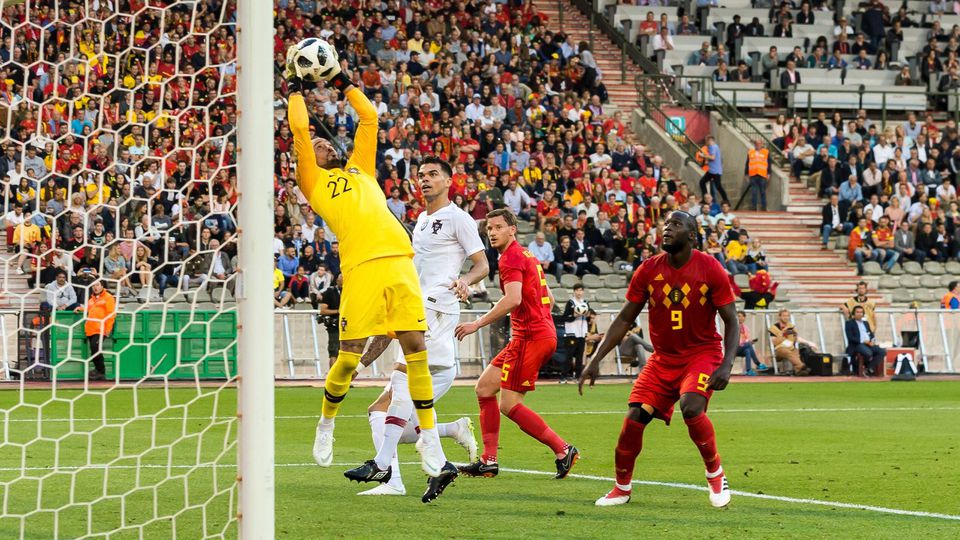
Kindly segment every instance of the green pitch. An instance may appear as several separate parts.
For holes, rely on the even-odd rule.
[[[783,538],[957,538],[960,527],[960,382],[876,383],[735,384],[714,398],[711,414],[732,489],[779,500],[734,494],[731,507],[718,511],[708,505],[700,459],[678,415],[670,428],[656,421],[647,431],[638,469],[632,502],[622,507],[596,509],[592,502],[611,487],[613,452],[629,387],[624,384],[598,386],[581,399],[574,385],[542,387],[527,399],[559,434],[580,448],[583,457],[570,478],[559,482],[536,471],[553,473],[553,455],[504,418],[500,455],[502,473],[495,479],[459,478],[438,501],[426,506],[418,500],[425,483],[412,444],[400,447],[407,497],[358,497],[353,494],[367,488],[344,480],[342,471],[373,456],[364,408],[379,390],[355,387],[348,396],[337,424],[334,467],[324,470],[312,464],[310,453],[322,389],[290,388],[277,389],[277,538],[607,538],[626,537]],[[142,538],[198,538],[209,535],[235,536],[235,529],[223,526],[230,503],[234,453],[228,446],[235,434],[229,415],[235,411],[233,390],[206,394],[189,390],[120,392],[59,395],[63,400],[51,404],[49,391],[29,391],[30,402],[43,407],[16,406],[17,393],[0,392],[6,433],[0,453],[0,480],[6,513],[0,520],[0,538],[14,538],[23,529],[27,538],[51,538],[55,529],[65,538],[107,532],[191,507],[172,519],[157,519],[142,529]],[[462,413],[477,417],[471,388],[458,386],[440,402],[441,420],[451,420]],[[75,418],[109,417],[108,426],[87,435],[101,420],[68,421],[71,399]],[[69,469],[89,462],[121,465],[110,471]],[[65,508],[58,514],[40,511],[22,519],[5,516],[30,513],[38,504],[44,508]],[[445,439],[449,458],[464,461],[464,451]],[[140,531],[133,526],[110,538],[138,538]],[[18,479],[20,459],[26,459],[31,479]],[[134,409],[155,419],[126,422]]]

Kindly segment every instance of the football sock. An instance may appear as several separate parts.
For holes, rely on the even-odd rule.
[[[558,458],[566,452],[568,446],[544,421],[538,414],[520,402],[508,412],[507,416],[519,426],[523,431],[543,444],[551,448]]]
[[[446,423],[437,423],[437,430],[439,437],[456,437],[459,433],[460,428],[458,422],[448,422]]]
[[[478,397],[480,412],[479,418],[482,435],[483,448],[483,452],[480,459],[485,463],[493,463],[497,461],[497,453],[500,425],[500,414],[498,401],[496,396],[489,397]]]
[[[386,412],[382,411],[373,411],[368,414],[368,421],[370,425],[373,442],[375,451],[378,451],[382,444],[384,435],[384,420],[386,416]]]
[[[361,355],[353,352],[340,351],[337,360],[331,368],[326,378],[322,412],[323,417],[330,419],[335,418],[342,402],[349,388],[353,374],[360,361]]]
[[[435,426],[433,406],[433,392],[432,381],[427,362],[427,350],[406,355],[408,383],[409,393],[416,411],[421,429],[433,429]]]
[[[716,439],[713,426],[705,412],[693,418],[685,418],[684,420],[687,425],[690,438],[696,445],[701,454],[705,464],[707,473],[714,473],[720,466],[720,457],[717,451]]]
[[[411,415],[399,440],[399,443],[404,444],[409,444],[416,443],[419,438],[419,432],[420,434],[419,426],[416,415],[411,413]]]
[[[616,483],[617,487],[624,491],[630,491],[632,476],[636,460],[642,450],[643,434],[646,424],[635,421],[625,417],[615,451],[615,461]]]
[[[407,374],[400,371],[394,371],[391,375],[391,382],[392,398],[384,420],[384,433],[383,444],[379,447],[375,460],[380,469],[386,469],[396,454],[397,445],[407,425],[407,419],[413,415],[413,404],[407,388]]]

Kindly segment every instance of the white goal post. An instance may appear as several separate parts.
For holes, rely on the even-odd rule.
[[[240,537],[244,539],[274,539],[275,488],[274,475],[274,353],[272,273],[273,157],[273,3],[266,0],[240,0],[238,7],[238,183],[240,195],[238,212],[241,216],[240,252],[242,293],[238,295],[238,376],[239,440],[238,448],[239,520]]]

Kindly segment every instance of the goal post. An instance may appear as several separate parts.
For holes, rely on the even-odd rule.
[[[238,374],[239,446],[238,450],[239,528],[242,539],[272,539],[274,535],[274,350],[272,281],[273,147],[273,3],[265,0],[240,0],[238,7],[238,185],[240,193],[238,210],[241,222],[239,245],[242,291],[238,296]]]

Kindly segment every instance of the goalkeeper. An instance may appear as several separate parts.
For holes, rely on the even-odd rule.
[[[421,426],[421,464],[427,475],[437,477],[446,461],[434,424],[432,380],[428,367],[424,333],[427,327],[419,280],[413,262],[413,251],[407,232],[388,209],[384,193],[375,179],[378,120],[377,111],[365,95],[341,72],[334,49],[324,41],[312,47],[305,45],[315,37],[289,48],[284,76],[289,82],[288,117],[297,159],[296,176],[302,192],[339,240],[344,282],[339,313],[340,352],[326,379],[321,418],[317,427],[313,456],[319,465],[327,467],[332,463],[334,420],[359,362],[368,337],[385,334],[397,337],[407,363],[409,391]],[[359,116],[352,155],[347,161],[327,139],[310,139],[308,113],[302,93],[311,78],[319,79],[344,94]],[[313,66],[324,65],[323,78],[304,70],[303,65]],[[317,58],[326,55],[327,63]]]

